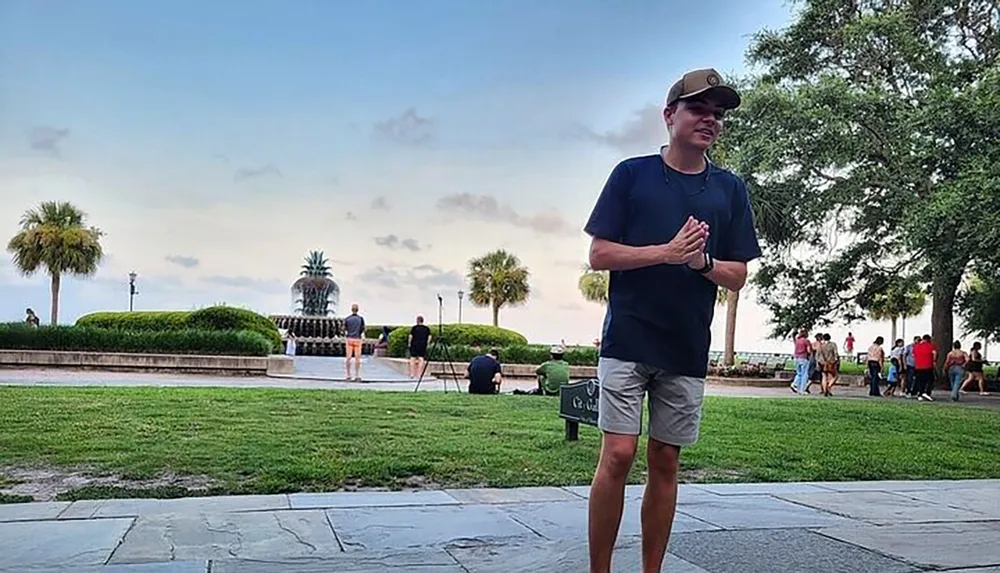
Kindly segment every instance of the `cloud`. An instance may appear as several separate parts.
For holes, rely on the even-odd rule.
[[[392,210],[385,196],[379,196],[372,201],[371,205],[371,209],[376,210],[380,210],[387,211]]]
[[[377,266],[366,270],[357,277],[358,281],[365,284],[396,290],[407,288],[414,288],[424,290],[456,290],[464,287],[464,277],[456,271],[445,271],[431,264],[425,264],[413,267]]]
[[[245,289],[266,294],[275,294],[287,291],[291,288],[285,285],[280,281],[273,279],[258,279],[250,277],[240,276],[210,276],[201,278],[201,282],[227,287]]]
[[[576,138],[592,141],[613,148],[626,154],[643,153],[649,153],[651,149],[656,149],[666,141],[667,136],[662,114],[662,106],[651,104],[634,112],[631,118],[615,129],[598,133],[588,127],[582,126],[575,129],[570,135]]]
[[[483,220],[497,222],[504,222],[518,227],[530,229],[542,234],[572,234],[578,231],[574,226],[569,224],[562,216],[554,212],[526,215],[519,213],[509,206],[500,203],[493,197],[486,195],[475,195],[467,193],[447,195],[439,199],[437,203],[437,208],[440,212],[459,214]]]
[[[165,260],[170,263],[181,267],[190,269],[198,266],[200,262],[199,259],[190,256],[174,255],[165,256]]]
[[[35,150],[44,152],[54,157],[61,157],[61,153],[60,144],[70,133],[68,128],[56,128],[49,126],[36,126],[31,129],[28,134],[28,142],[30,147]]]
[[[393,234],[392,234],[381,237],[376,237],[374,240],[377,245],[395,250],[398,249],[405,249],[415,253],[422,249],[417,240],[411,238],[405,239],[401,239]]]
[[[259,167],[247,168],[239,168],[234,174],[234,181],[239,182],[250,179],[263,177],[271,175],[278,177],[282,177],[280,170],[272,163],[268,163]]]
[[[358,219],[356,215],[352,212],[348,211],[345,216],[345,219],[349,221],[357,221]]]
[[[374,132],[377,137],[397,144],[414,146],[428,143],[433,137],[436,126],[434,120],[419,115],[415,108],[411,107],[398,116],[374,123]]]

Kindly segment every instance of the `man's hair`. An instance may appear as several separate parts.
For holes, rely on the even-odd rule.
[[[358,304],[354,303],[356,304],[352,304],[351,308],[352,312],[356,312],[360,309],[359,308]]]
[[[930,335],[929,334],[925,334],[924,336],[923,334],[922,340],[927,341],[931,341],[932,339]]]
[[[917,336],[914,336],[914,342],[921,340],[921,338],[918,334]]]
[[[423,316],[418,315],[416,318],[416,319],[417,324],[421,324],[425,321],[424,320]]]
[[[827,333],[823,335],[823,339],[826,341],[830,341],[831,339],[831,335],[828,333]]]
[[[488,354],[492,356],[498,360],[500,355],[498,350],[495,348],[491,348]]]
[[[31,308],[27,308],[26,310],[26,314],[34,314],[34,312]]]

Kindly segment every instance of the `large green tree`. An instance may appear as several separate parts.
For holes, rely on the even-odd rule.
[[[863,301],[870,301],[899,275],[915,274],[930,287],[932,302],[932,335],[941,349],[952,343],[956,291],[970,263],[1000,249],[999,225],[982,214],[1000,211],[1000,41],[1000,7],[991,0],[812,0],[796,3],[800,10],[787,29],[758,33],[749,51],[749,60],[762,71],[741,114],[753,119],[753,129],[743,135],[741,172],[757,189],[769,188],[792,197],[785,215],[797,223],[789,249],[770,252],[754,278],[761,300],[773,314],[772,335],[783,336],[798,328],[863,318]]]
[[[102,234],[100,230],[86,225],[86,213],[68,202],[43,202],[36,208],[28,210],[21,218],[21,230],[9,241],[7,249],[12,254],[14,264],[23,275],[32,276],[41,269],[49,276],[51,289],[51,322],[53,326],[58,324],[61,278],[67,274],[85,277],[95,274],[104,255],[100,240]]]
[[[1000,341],[1000,268],[992,265],[984,266],[972,276],[965,287],[959,292],[960,313],[968,332],[978,337],[988,340]]]
[[[500,249],[470,261],[468,275],[470,300],[475,306],[491,308],[493,325],[498,326],[500,309],[505,306],[516,306],[525,303],[530,296],[529,273],[528,269],[522,265],[518,257],[504,250]]]

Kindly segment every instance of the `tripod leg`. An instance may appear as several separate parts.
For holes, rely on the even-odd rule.
[[[414,390],[416,392],[419,388],[422,381],[429,366],[430,361],[430,357],[437,345],[437,342],[435,341],[430,350],[424,358],[424,363],[421,372]]]
[[[461,389],[459,385],[457,372],[456,371],[447,345],[444,345],[444,357],[446,358],[450,368],[456,388],[456,391],[461,392]],[[445,380],[445,388],[447,388],[447,383]]]

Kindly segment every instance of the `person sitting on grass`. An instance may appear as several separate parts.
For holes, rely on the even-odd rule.
[[[537,393],[542,395],[557,396],[561,385],[568,384],[569,380],[569,363],[563,359],[565,348],[561,346],[553,346],[550,350],[550,359],[539,366],[536,370],[536,374],[538,377],[538,386]]]
[[[502,380],[502,370],[498,350],[492,348],[488,353],[476,357],[471,360],[467,368],[470,394],[498,394]]]

